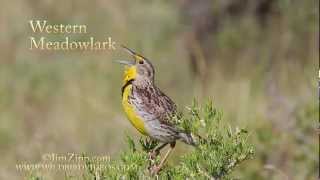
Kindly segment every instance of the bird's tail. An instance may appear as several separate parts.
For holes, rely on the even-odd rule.
[[[193,146],[197,146],[199,143],[200,139],[203,139],[198,135],[194,135],[191,133],[180,132],[179,135],[181,141],[185,143]]]

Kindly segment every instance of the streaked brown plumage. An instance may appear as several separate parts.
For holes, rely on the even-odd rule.
[[[191,145],[195,144],[191,135],[175,127],[170,118],[176,113],[176,104],[156,86],[154,82],[154,77],[155,71],[150,61],[144,57],[125,47],[125,49],[134,57],[134,62],[126,61],[121,61],[119,62],[128,65],[124,75],[124,84],[122,88],[122,103],[129,120],[136,127],[139,132],[163,143],[164,144],[154,150],[155,155],[167,144],[170,144],[171,150],[175,145],[176,140],[181,140],[186,143]],[[163,159],[157,169],[159,170],[168,156],[170,152],[169,150]]]

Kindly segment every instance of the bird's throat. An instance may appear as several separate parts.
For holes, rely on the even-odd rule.
[[[126,67],[124,73],[123,82],[123,86],[129,82],[130,81],[132,81],[136,78],[137,74],[136,66],[129,66],[131,67]]]
[[[129,66],[131,67],[126,67],[125,71],[124,72],[123,81],[123,85],[121,89],[121,95],[123,96],[125,90],[127,86],[131,85],[133,81],[136,77],[137,73],[136,72],[136,67],[134,66]]]

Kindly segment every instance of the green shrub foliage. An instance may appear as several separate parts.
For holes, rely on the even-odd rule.
[[[198,146],[193,148],[185,154],[179,157],[179,162],[175,164],[168,164],[156,175],[152,175],[147,168],[154,163],[159,163],[160,157],[158,156],[154,162],[149,161],[148,154],[158,143],[147,138],[141,138],[139,143],[135,143],[129,136],[127,137],[128,149],[122,153],[120,159],[114,160],[102,171],[94,173],[87,173],[94,179],[233,179],[231,173],[239,164],[253,156],[253,147],[248,142],[248,132],[237,127],[233,128],[222,121],[222,113],[214,107],[211,101],[201,107],[194,101],[191,107],[187,107],[188,112],[184,115],[180,114],[174,117],[174,122],[181,128],[195,135],[201,136],[198,140]]]

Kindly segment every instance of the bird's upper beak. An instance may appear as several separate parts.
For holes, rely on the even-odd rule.
[[[121,64],[128,65],[128,66],[132,66],[136,64],[137,55],[134,51],[123,45],[120,46],[127,51],[127,52],[133,56],[134,61],[126,60],[120,60],[115,62],[117,62]]]

